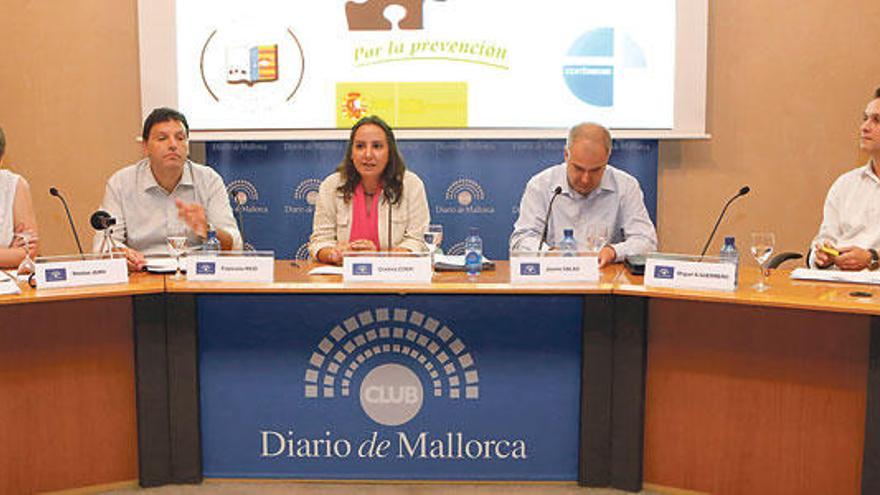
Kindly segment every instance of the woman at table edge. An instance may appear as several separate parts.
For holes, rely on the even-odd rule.
[[[424,233],[430,221],[428,205],[424,184],[414,173],[407,171],[405,163],[398,149],[393,132],[386,122],[376,116],[366,116],[353,125],[344,157],[337,170],[321,183],[315,209],[309,251],[312,258],[322,263],[341,264],[345,251],[381,251],[425,252]]]
[[[23,177],[8,170],[2,168],[5,156],[6,142],[4,131],[0,126],[0,268],[16,268],[28,252],[32,258],[38,254],[38,231],[29,184]],[[26,242],[17,234],[30,233],[30,239]]]

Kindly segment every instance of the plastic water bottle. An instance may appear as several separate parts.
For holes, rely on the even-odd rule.
[[[479,235],[479,231],[476,227],[471,227],[469,236],[465,240],[464,248],[465,254],[465,264],[468,277],[473,280],[479,275],[482,269],[482,258],[483,242]]]
[[[723,247],[721,248],[719,256],[722,262],[731,263],[735,265],[735,272],[734,285],[738,286],[739,253],[735,245],[735,238],[732,236],[725,237]]]
[[[213,226],[209,224],[207,233],[207,237],[203,244],[202,248],[203,254],[208,255],[216,255],[220,252],[221,248],[220,242],[217,236],[216,230]]]
[[[563,236],[562,240],[558,244],[559,249],[563,252],[563,256],[575,256],[578,249],[577,242],[574,237],[574,230],[570,228],[563,230]]]

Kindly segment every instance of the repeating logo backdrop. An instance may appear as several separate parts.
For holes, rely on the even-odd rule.
[[[200,384],[204,474],[209,477],[292,477],[314,479],[570,480],[577,478],[582,298],[575,296],[477,296],[421,295],[399,296],[223,295],[199,297]]]
[[[508,259],[508,240],[518,213],[519,203],[528,179],[544,168],[562,162],[564,140],[406,140],[398,144],[409,168],[421,177],[426,186],[432,222],[444,225],[443,250],[456,254],[472,226],[480,228],[485,254],[492,259]],[[344,154],[346,141],[274,141],[269,142],[213,142],[207,144],[207,160],[223,177],[230,192],[237,197],[247,243],[257,249],[275,250],[277,258],[307,258],[305,245],[311,232],[314,206],[320,181],[334,171]],[[656,222],[658,140],[616,140],[610,163],[634,175],[641,183],[650,217]]]

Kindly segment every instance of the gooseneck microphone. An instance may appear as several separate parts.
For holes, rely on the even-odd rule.
[[[90,222],[91,226],[97,231],[105,230],[114,225],[116,225],[116,219],[111,216],[108,212],[102,210],[98,210],[91,215]]]
[[[705,244],[701,252],[700,257],[702,259],[706,252],[716,232],[719,225],[731,203],[740,197],[744,196],[750,192],[750,186],[743,186],[736,195],[735,195],[728,200],[717,219],[710,235]]]
[[[553,195],[548,206],[547,212],[545,216],[545,222],[544,227],[538,249],[540,251],[541,248],[546,242],[548,234],[549,220],[552,211],[552,207],[555,200],[562,191],[562,186],[557,186],[554,190]]]
[[[246,200],[245,196],[240,197],[237,191],[230,191],[230,197],[235,207],[233,210],[236,216],[239,231],[242,241],[242,251],[245,251],[246,239],[243,220],[243,214],[242,210]]]
[[[57,197],[62,203],[66,213],[70,228],[76,242],[77,247],[79,252],[81,256],[84,256],[83,250],[77,232],[75,225],[73,220],[67,203],[65,199],[59,190],[55,187],[50,187],[49,190],[50,195]]]

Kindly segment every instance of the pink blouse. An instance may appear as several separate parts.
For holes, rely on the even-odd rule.
[[[373,242],[377,250],[379,250],[380,244],[379,240],[378,217],[378,204],[382,191],[381,185],[376,191],[371,200],[372,202],[368,213],[366,206],[367,196],[362,184],[358,184],[354,191],[352,209],[352,222],[350,236],[350,242],[361,239],[367,239]]]

